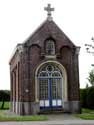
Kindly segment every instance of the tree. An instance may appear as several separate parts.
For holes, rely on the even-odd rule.
[[[94,87],[87,87],[89,88],[81,89],[80,90],[80,97],[81,107],[84,108],[94,109]]]
[[[94,109],[94,87],[91,87],[87,89],[87,103],[86,101],[87,105],[87,108],[92,109]]]
[[[87,82],[86,84],[86,88],[90,87],[89,86]]]
[[[91,42],[91,44],[85,44],[87,53],[94,55],[94,46]],[[91,38],[91,39],[93,42],[94,44],[94,37]]]
[[[94,69],[90,71],[89,74],[88,78],[87,78],[89,82],[93,87],[94,85]]]
[[[1,107],[0,108],[3,109],[4,109],[4,107],[5,101],[9,101],[10,99],[10,91],[6,90],[0,90],[0,100],[2,103]]]
[[[80,97],[81,107],[83,108],[87,108],[87,90],[88,88],[84,89],[80,89]]]

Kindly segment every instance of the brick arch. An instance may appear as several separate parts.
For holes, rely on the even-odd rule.
[[[29,49],[33,47],[37,47],[37,48],[41,49],[40,45],[38,44],[32,44],[29,48]]]
[[[62,48],[61,46],[60,53],[61,57],[63,61],[67,63],[71,63],[72,59],[72,48],[71,48],[68,46],[63,46]]]
[[[30,46],[29,50],[29,54],[30,62],[32,62],[32,64],[37,64],[38,61],[39,63],[41,51],[41,47],[39,45],[35,44],[31,45],[33,46]],[[36,58],[35,59],[35,57],[36,57]]]

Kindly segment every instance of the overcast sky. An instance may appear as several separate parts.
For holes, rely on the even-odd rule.
[[[0,0],[0,89],[10,89],[10,81],[9,62],[10,58],[13,51],[17,43],[22,43],[31,33],[45,20],[47,16],[47,12],[44,11],[44,7],[49,3],[51,3],[53,8],[54,6],[56,10],[52,13],[53,17],[53,19],[56,23],[61,29],[77,46],[81,46],[81,48],[79,57],[79,61],[80,67],[79,65],[80,77],[80,86],[81,88],[86,86],[86,82],[87,82],[86,78],[88,77],[88,73],[92,67],[90,66],[94,61],[94,56],[91,55],[86,53],[84,45],[86,43],[92,43],[91,41],[91,37],[94,36],[94,0]]]

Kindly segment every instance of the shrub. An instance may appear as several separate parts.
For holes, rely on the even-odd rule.
[[[6,101],[10,101],[10,91],[6,90],[0,90],[0,100],[2,103],[1,107],[0,108],[3,109],[4,109],[4,105]]]
[[[81,107],[86,108],[87,108],[87,102],[86,104],[87,100],[87,90],[85,89],[80,89],[80,97]]]
[[[87,108],[92,109],[94,109],[94,87],[90,87],[89,89],[88,87],[87,94],[87,103],[86,101],[87,104]]]
[[[80,90],[80,97],[81,107],[84,108],[94,109],[94,87],[87,87],[89,88],[81,89]]]

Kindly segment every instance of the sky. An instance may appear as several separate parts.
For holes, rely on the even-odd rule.
[[[81,47],[79,57],[79,71],[80,83],[80,87],[83,88],[85,87],[87,82],[88,72],[92,69],[91,64],[93,64],[94,62],[94,57],[90,54],[86,53],[85,47],[84,45],[85,43],[89,44],[92,43],[94,44],[91,40],[91,37],[94,37],[94,0],[0,0],[0,89],[10,89],[10,73],[9,68],[10,70],[9,63],[10,59],[14,49],[17,44],[17,43],[21,43],[25,41],[37,28],[45,20],[47,16],[47,12],[44,11],[44,7],[46,7],[48,3],[51,3],[52,7],[54,7],[56,11],[52,12],[53,19],[56,23],[67,36],[72,40],[74,44]]]

